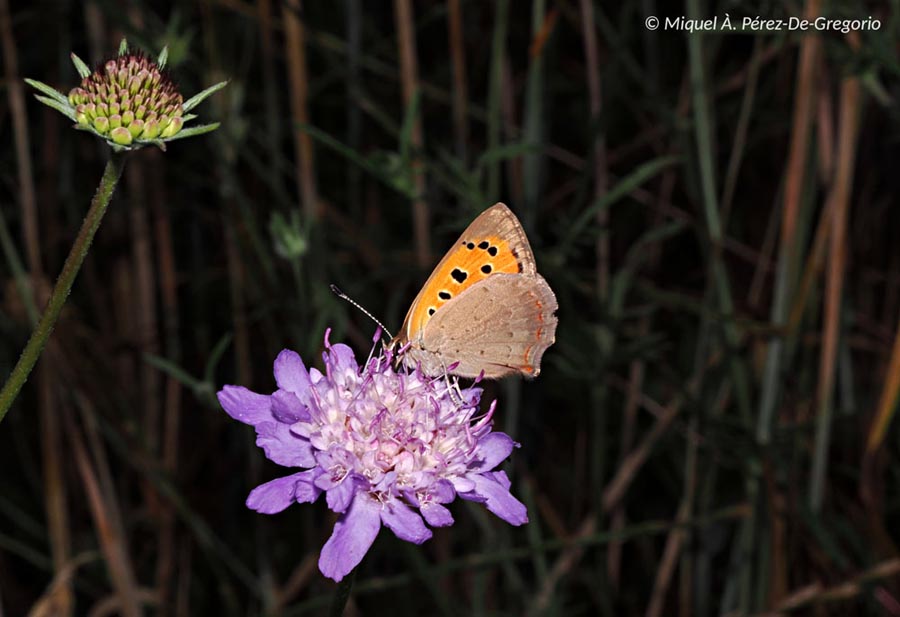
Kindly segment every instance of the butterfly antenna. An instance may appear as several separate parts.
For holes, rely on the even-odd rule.
[[[340,298],[348,302],[367,316],[374,322],[387,334],[390,339],[394,338],[390,331],[376,318],[367,310],[357,302],[348,296],[334,284],[330,284],[331,291]]]

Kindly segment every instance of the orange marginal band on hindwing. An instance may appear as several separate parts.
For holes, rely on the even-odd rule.
[[[421,330],[441,306],[475,284],[495,273],[536,275],[536,267],[533,253],[519,221],[504,204],[499,203],[486,210],[472,222],[437,266],[412,304],[404,322],[403,331],[408,335]]]

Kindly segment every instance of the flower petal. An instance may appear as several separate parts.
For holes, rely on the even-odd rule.
[[[448,509],[441,505],[436,503],[431,503],[420,508],[421,512],[428,524],[434,527],[444,527],[452,525],[454,522],[452,515]]]
[[[315,468],[297,474],[300,478],[295,487],[295,500],[299,503],[312,503],[318,498],[322,491],[316,487],[314,481],[316,476],[321,473],[321,469]]]
[[[333,368],[341,371],[349,369],[355,372],[358,371],[358,365],[353,351],[348,345],[338,343],[329,347],[329,351],[328,355],[332,364]]]
[[[288,425],[272,421],[262,423],[257,426],[257,438],[256,445],[264,449],[267,458],[282,466],[289,467],[312,467],[316,465],[311,446],[308,441],[293,434]]]
[[[515,446],[515,442],[506,434],[499,432],[493,432],[486,435],[479,440],[475,453],[475,464],[471,465],[470,469],[481,471],[489,471],[493,469],[507,458],[512,452]]]
[[[471,478],[478,474],[473,474],[465,476],[453,476],[448,478],[456,492],[460,494],[465,493],[471,493],[475,488],[475,484]]]
[[[326,491],[326,499],[328,506],[332,511],[340,513],[345,512],[352,502],[354,497],[361,485],[360,478],[351,474],[342,481]]]
[[[287,424],[293,424],[299,421],[309,421],[310,417],[308,409],[293,392],[279,389],[272,396],[272,413],[277,421]]]
[[[311,470],[272,480],[253,489],[247,499],[246,504],[248,508],[267,514],[274,514],[282,511],[295,502],[304,502],[313,501],[315,497],[310,498],[311,477],[315,470]]]
[[[284,348],[279,354],[274,363],[274,375],[279,388],[300,395],[301,400],[308,390],[310,386],[310,381],[309,374],[298,353]]]
[[[394,498],[387,501],[381,511],[381,521],[399,538],[406,541],[421,544],[432,537],[432,533],[425,525],[421,516],[398,499]]]
[[[323,575],[337,582],[341,580],[359,564],[377,536],[381,526],[380,511],[381,505],[366,494],[359,494],[354,500],[349,510],[338,519],[331,536],[322,549],[318,564]]]
[[[435,481],[430,487],[429,490],[432,500],[438,503],[447,503],[452,502],[456,495],[453,485],[445,479]]]
[[[507,475],[503,472],[489,473],[480,474],[470,474],[469,478],[475,483],[475,489],[470,493],[459,494],[461,498],[473,501],[484,502],[488,510],[510,524],[518,526],[528,522],[527,509],[521,502],[510,494]]]
[[[225,385],[217,394],[218,401],[229,416],[243,423],[256,426],[260,423],[272,420],[271,407],[271,397],[255,393],[242,386]]]

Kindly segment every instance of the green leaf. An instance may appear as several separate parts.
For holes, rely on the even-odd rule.
[[[210,390],[209,385],[193,376],[179,365],[163,357],[149,353],[143,353],[143,360],[152,366],[162,371],[179,382],[183,385],[189,388],[196,394],[202,394]]]
[[[23,80],[34,88],[44,93],[61,104],[71,108],[72,106],[65,95],[45,83],[27,78]]]
[[[392,158],[397,160],[399,165],[400,157],[395,154],[381,153],[365,158],[361,156],[355,151],[328,134],[310,125],[298,123],[294,126],[308,134],[318,141],[357,165],[387,185],[409,198],[415,198],[414,193],[408,182],[404,182],[400,179],[398,171],[391,171],[392,167],[397,168],[392,163]],[[382,161],[375,158],[379,154],[387,160]]]
[[[157,63],[160,69],[164,68],[167,62],[168,58],[168,46],[164,46],[158,57]]]
[[[584,229],[597,213],[623,198],[667,167],[680,162],[680,158],[676,156],[664,156],[647,162],[622,179],[606,193],[592,203],[583,211],[569,228],[567,236],[563,242],[563,246],[572,246],[575,239]]]
[[[201,92],[188,99],[182,106],[184,113],[189,111],[198,105],[209,96],[225,87],[229,82],[226,80],[207,88]]]
[[[400,135],[400,155],[404,162],[408,163],[410,159],[409,154],[409,148],[412,138],[412,133],[418,113],[419,103],[419,90],[416,88],[410,101],[404,117]]]
[[[196,126],[194,127],[184,128],[173,136],[164,140],[169,141],[191,137],[211,132],[219,128],[220,124],[219,122]]]
[[[137,139],[134,143],[142,146],[153,145],[157,147],[164,152],[166,151],[166,145],[164,140],[158,139]]]
[[[213,384],[213,380],[216,368],[225,352],[230,344],[233,337],[232,333],[226,333],[219,340],[211,352],[207,361],[204,372],[204,383]]]
[[[121,56],[127,54],[128,50],[127,40],[124,36],[120,43],[118,50],[118,55]]]
[[[76,122],[75,112],[70,105],[61,103],[56,99],[39,95],[35,95],[35,98],[44,104],[60,112],[74,122]]]
[[[91,71],[87,65],[73,52],[70,55],[72,62],[81,78],[88,77],[91,73]]]
[[[519,157],[526,154],[539,153],[542,149],[542,145],[531,143],[515,143],[502,145],[486,151],[479,157],[476,166],[478,168],[498,162]]]

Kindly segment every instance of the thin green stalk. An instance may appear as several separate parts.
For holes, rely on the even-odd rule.
[[[103,218],[124,167],[125,154],[113,152],[107,164],[88,213],[68,256],[42,316],[13,370],[0,393],[0,421],[2,421],[31,372],[50,336],[92,242],[94,236]]]
[[[349,573],[339,582],[332,598],[328,614],[331,617],[342,617],[346,605],[351,593],[356,571],[355,569]]]
[[[734,308],[728,275],[721,257],[723,233],[715,184],[712,138],[713,125],[705,75],[703,41],[701,36],[691,36],[688,41],[688,45],[697,149],[699,161],[704,215],[712,247],[710,263],[712,282],[715,288],[720,310],[724,317],[723,332],[727,346],[731,351],[739,347],[740,335],[734,321]],[[741,415],[748,424],[751,419],[750,399],[748,377],[742,363],[734,356],[729,362],[734,384],[736,402]],[[687,3],[687,10],[690,18],[698,18],[702,14],[698,0],[692,0]]]

